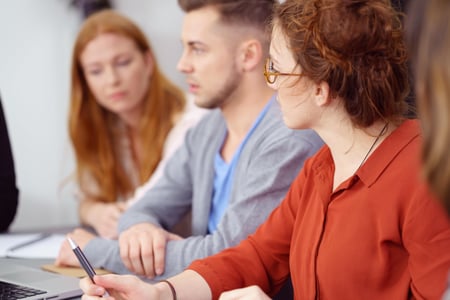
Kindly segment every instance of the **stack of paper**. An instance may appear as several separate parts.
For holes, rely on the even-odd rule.
[[[55,259],[57,256],[61,245],[65,238],[65,235],[61,234],[42,234],[39,233],[35,234],[0,234],[0,256],[5,257],[24,258]]]

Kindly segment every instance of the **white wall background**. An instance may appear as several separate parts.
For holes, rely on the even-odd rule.
[[[59,226],[71,226],[77,224],[77,205],[72,194],[74,188],[62,182],[73,169],[73,159],[67,133],[67,114],[69,99],[69,81],[71,48],[81,22],[81,13],[70,5],[71,0],[0,0],[0,91],[5,112],[15,161],[17,181],[20,192],[19,209],[11,230],[23,230],[45,228]],[[185,87],[183,76],[176,71],[176,64],[181,52],[180,31],[183,14],[175,0],[113,0],[112,3],[117,10],[132,18],[147,34],[155,52],[161,69],[180,86]]]

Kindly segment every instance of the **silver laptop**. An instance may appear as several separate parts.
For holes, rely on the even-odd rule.
[[[77,278],[47,272],[42,270],[21,265],[15,262],[10,262],[4,259],[0,260],[0,299],[22,299],[26,300],[49,299],[53,300],[60,299],[68,299],[82,295],[82,292],[79,287],[79,279]],[[11,294],[2,295],[2,290],[12,290]]]

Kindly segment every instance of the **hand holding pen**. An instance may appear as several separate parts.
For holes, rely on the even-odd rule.
[[[94,282],[95,284],[94,277],[96,273],[94,269],[89,262],[82,251],[76,243],[69,237],[67,237],[67,239],[73,251],[81,265],[86,272],[93,284]],[[104,295],[105,296],[109,296],[109,295],[106,291]]]
[[[124,299],[162,299],[177,299],[177,294],[172,284],[168,281],[164,279],[164,286],[168,285],[171,289],[163,292],[154,285],[146,283],[135,276],[127,275],[115,275],[111,274],[100,277],[96,277],[100,280],[101,287],[106,291],[101,297],[109,297],[109,295],[105,288],[105,286],[110,288],[122,295]],[[81,265],[88,275],[92,283],[96,284],[93,278],[96,273],[81,250],[70,237],[66,237],[73,251],[77,257]],[[89,287],[88,279],[85,278],[81,280],[80,286],[85,293],[93,292]],[[94,294],[90,294],[90,296],[97,296],[103,292],[101,291]]]

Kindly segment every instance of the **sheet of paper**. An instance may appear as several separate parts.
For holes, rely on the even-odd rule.
[[[33,233],[35,234],[0,234],[0,256],[2,257],[6,257],[9,249],[10,249],[20,244],[26,243],[26,242],[37,239],[42,234],[38,233]]]
[[[6,256],[16,258],[26,258],[49,259],[55,259],[57,256],[61,245],[65,238],[65,234],[51,234],[51,235],[27,245],[11,251],[11,249],[7,250]]]

